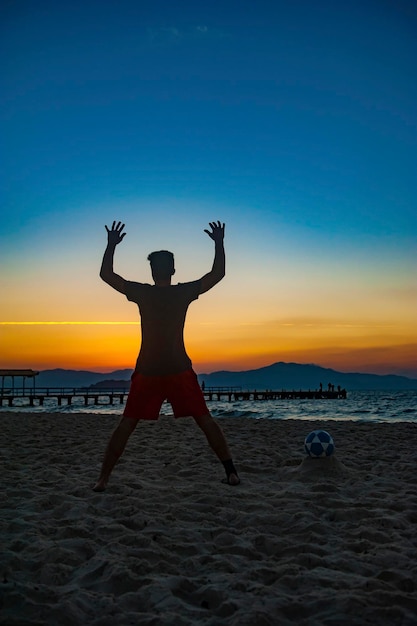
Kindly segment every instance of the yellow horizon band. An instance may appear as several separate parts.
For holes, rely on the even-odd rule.
[[[129,321],[15,321],[17,322],[9,321],[0,321],[0,325],[137,325],[139,322]]]

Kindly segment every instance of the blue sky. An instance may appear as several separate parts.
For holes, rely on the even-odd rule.
[[[2,194],[3,226],[0,236],[2,264],[24,290],[30,273],[47,276],[51,262],[61,276],[70,263],[79,276],[94,272],[103,247],[103,223],[119,217],[131,228],[131,247],[156,243],[159,238],[183,250],[183,266],[201,268],[210,261],[210,247],[197,236],[209,219],[225,219],[235,283],[257,282],[264,271],[290,274],[303,285],[303,272],[331,281],[331,269],[344,281],[355,275],[365,291],[386,282],[386,288],[403,290],[398,305],[408,321],[415,302],[416,220],[416,108],[417,10],[414,2],[365,1],[223,2],[21,2],[3,2],[0,11],[3,96],[0,107],[3,142]],[[19,319],[37,312],[26,309],[5,278],[10,300],[1,319],[15,310]],[[78,319],[89,317],[80,300]],[[371,303],[377,320],[380,303]],[[361,294],[351,294],[356,303]]]

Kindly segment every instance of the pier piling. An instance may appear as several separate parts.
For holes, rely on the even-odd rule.
[[[91,389],[63,388],[59,389],[51,388],[44,388],[36,390],[26,390],[22,387],[12,389],[2,389],[0,396],[0,408],[6,403],[10,407],[14,406],[14,401],[18,399],[26,399],[30,407],[34,407],[36,402],[43,407],[45,398],[56,400],[59,407],[65,400],[70,406],[75,398],[83,398],[87,407],[91,398],[95,406],[108,404],[114,405],[116,398],[122,406],[128,393],[128,389]],[[311,400],[344,399],[348,396],[345,389],[331,390],[283,390],[278,391],[270,390],[261,391],[257,390],[242,390],[238,388],[211,387],[203,389],[203,394],[206,400],[210,402],[214,400],[220,401],[225,400],[229,402],[248,401],[259,401],[307,399]]]

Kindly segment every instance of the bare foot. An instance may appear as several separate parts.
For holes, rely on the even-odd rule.
[[[222,480],[223,483],[226,484],[233,486],[240,484],[240,480],[238,476],[234,473],[230,473],[228,477]]]
[[[106,488],[107,484],[107,480],[101,479],[99,479],[99,480],[93,488],[94,491],[99,492],[103,492]]]

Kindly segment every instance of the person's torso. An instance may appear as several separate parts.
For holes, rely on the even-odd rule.
[[[191,361],[185,349],[183,333],[189,303],[198,297],[199,280],[195,283],[188,283],[164,287],[145,285],[138,287],[134,296],[134,300],[138,305],[141,318],[142,339],[140,351],[135,370],[145,375],[166,375],[178,373],[191,368]]]

